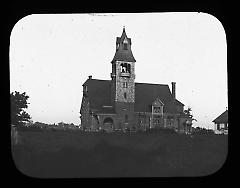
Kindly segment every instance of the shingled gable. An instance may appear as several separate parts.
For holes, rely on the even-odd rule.
[[[158,105],[163,106],[165,104],[158,98],[156,98],[152,103],[152,105]]]
[[[214,120],[211,122],[218,123],[228,123],[228,110],[227,110],[220,115]]]
[[[125,50],[121,48],[120,48],[116,50],[114,57],[112,61],[112,62],[115,61],[121,61],[136,62],[136,61],[133,55],[131,50],[130,49],[126,50]],[[118,44],[122,43],[125,38],[127,38],[129,44],[131,45],[131,39],[127,37],[125,30],[125,28],[123,28],[123,30],[122,34],[120,38],[118,36],[116,42]]]

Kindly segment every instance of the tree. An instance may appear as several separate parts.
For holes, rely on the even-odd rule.
[[[192,113],[191,112],[192,110],[189,106],[187,110],[183,110],[185,111],[183,112],[187,117],[187,119],[184,123],[185,126],[190,127],[192,126],[192,122],[195,120],[196,121],[198,120],[194,119]]]
[[[25,123],[29,122],[31,118],[30,116],[24,109],[28,108],[28,104],[27,101],[29,97],[30,96],[27,96],[25,92],[23,93],[22,94],[16,91],[10,94],[11,108],[11,124],[16,125],[25,125]]]
[[[184,110],[184,115],[185,113],[188,117],[192,119],[193,122],[193,120],[197,121],[198,120],[194,119],[192,113],[191,112],[192,110],[189,106],[187,110]]]

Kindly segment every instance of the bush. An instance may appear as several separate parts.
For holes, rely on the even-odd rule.
[[[42,131],[44,130],[39,127],[33,126],[25,127],[27,126],[18,126],[17,129],[18,131],[22,131],[26,132],[31,131],[35,132],[36,131]]]
[[[158,127],[160,128],[155,128],[147,129],[146,132],[149,133],[157,133],[172,134],[176,134],[176,131],[174,129],[166,128]]]
[[[197,130],[192,132],[192,134],[197,135],[214,135],[214,131],[212,130],[203,129],[199,129]]]

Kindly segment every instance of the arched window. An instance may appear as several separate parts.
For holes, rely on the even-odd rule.
[[[119,66],[121,67],[121,72],[124,73],[131,73],[131,65],[127,63],[123,63]]]
[[[108,117],[104,119],[103,124],[108,123],[113,124],[113,119],[109,117]]]

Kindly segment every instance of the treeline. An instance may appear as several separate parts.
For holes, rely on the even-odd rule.
[[[193,126],[192,128],[192,134],[214,134],[214,130],[204,128],[198,127],[194,128]]]
[[[78,130],[79,128],[79,126],[72,123],[66,123],[62,122],[50,124],[45,123],[41,122],[38,122],[38,121],[34,123],[33,122],[29,122],[24,125],[26,126],[18,126],[18,128],[17,129],[21,131],[21,130],[24,131],[39,131],[50,130],[54,131],[61,130]]]
[[[56,124],[48,124],[41,122],[37,122],[33,123],[33,122],[30,115],[26,112],[26,108],[27,109],[29,104],[28,101],[29,97],[26,93],[26,92],[21,93],[17,91],[15,91],[10,93],[11,111],[11,126],[16,128],[19,130],[27,130],[25,131],[32,130],[55,130],[59,129],[60,130],[72,129],[76,129],[80,128],[78,126],[73,124],[74,123],[68,123],[60,122]]]

